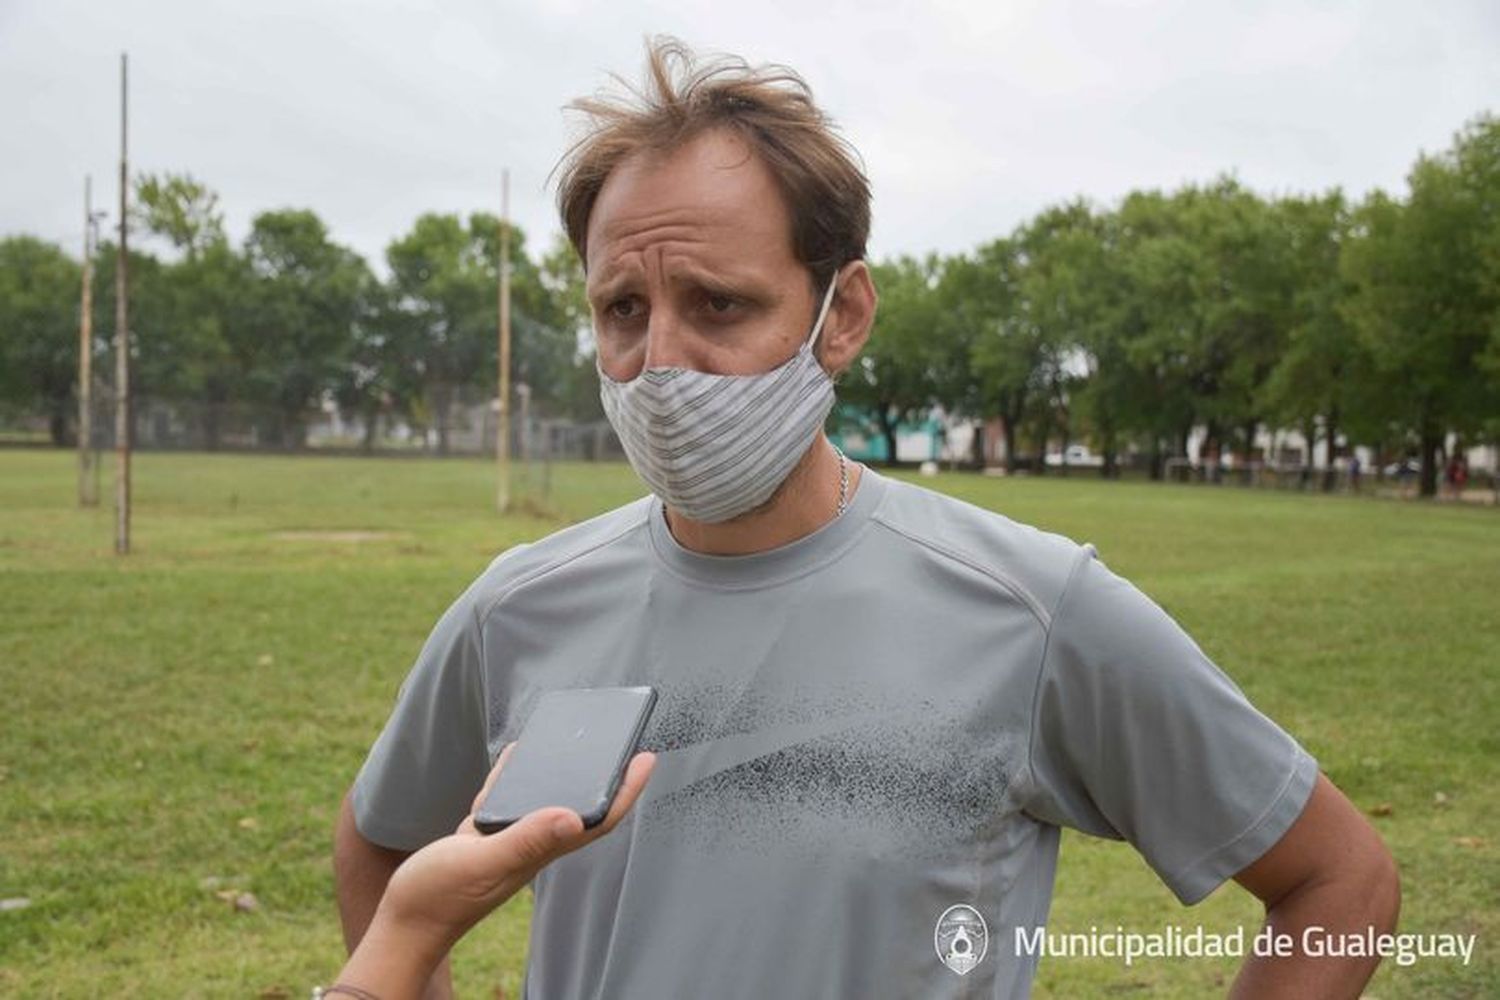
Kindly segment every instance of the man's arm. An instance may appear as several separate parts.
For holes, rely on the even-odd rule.
[[[387,848],[367,840],[359,831],[355,823],[350,794],[346,794],[342,802],[335,830],[334,861],[337,900],[346,948],[352,954],[369,927],[392,874],[411,853]],[[425,1000],[446,1000],[453,995],[449,962],[444,958],[427,987]]]
[[[1264,855],[1235,875],[1235,879],[1266,905],[1266,924],[1273,934],[1289,934],[1295,945],[1290,956],[1251,955],[1241,970],[1230,993],[1232,998],[1357,998],[1378,964],[1379,957],[1340,958],[1308,956],[1301,947],[1304,929],[1321,926],[1326,934],[1380,934],[1394,930],[1401,900],[1396,863],[1372,826],[1333,784],[1321,774],[1301,815]]]

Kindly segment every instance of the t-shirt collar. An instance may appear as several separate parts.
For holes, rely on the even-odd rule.
[[[650,497],[649,529],[652,547],[659,562],[675,574],[692,581],[722,589],[751,589],[769,586],[803,575],[836,558],[854,542],[869,522],[885,492],[888,479],[864,465],[854,492],[842,514],[834,517],[807,535],[765,551],[741,555],[716,555],[700,553],[685,547],[673,537],[666,521],[664,504],[659,497]]]

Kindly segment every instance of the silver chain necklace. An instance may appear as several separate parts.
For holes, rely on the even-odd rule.
[[[840,448],[836,444],[834,447],[839,459],[840,473],[839,495],[836,513],[836,517],[842,514],[846,508],[847,503],[848,475],[848,463],[846,457]]]

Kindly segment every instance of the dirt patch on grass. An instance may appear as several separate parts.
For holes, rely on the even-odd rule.
[[[272,537],[279,541],[304,541],[350,543],[351,544],[369,542],[402,540],[410,537],[404,533],[368,530],[286,530],[272,533]]]

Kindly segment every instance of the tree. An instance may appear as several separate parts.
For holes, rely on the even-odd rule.
[[[512,224],[510,246],[512,342],[512,384],[523,383],[532,389],[532,402],[543,412],[557,413],[565,409],[572,386],[572,369],[578,354],[579,300],[567,301],[566,294],[581,294],[582,266],[565,280],[561,296],[547,285],[559,277],[555,270],[546,276],[526,252],[525,233]],[[482,246],[491,305],[488,321],[491,333],[487,341],[486,362],[489,372],[498,373],[497,304],[496,300],[499,218],[481,211],[470,216],[470,231]],[[482,383],[493,388],[496,379],[493,375]],[[556,268],[561,262],[553,260],[549,266]],[[585,299],[582,316],[588,316]],[[566,281],[575,280],[579,283],[570,287]]]
[[[1077,200],[1063,205],[1051,207],[1017,230],[1012,238],[1018,251],[1014,304],[1015,320],[1024,329],[1033,367],[1030,377],[1029,401],[1022,412],[1028,413],[1035,433],[1039,472],[1045,470],[1047,446],[1054,430],[1060,430],[1064,448],[1072,434],[1072,401],[1086,367],[1085,345],[1104,314],[1103,289],[1099,287],[1101,246],[1099,222],[1086,202]]]
[[[391,298],[390,289],[368,274],[351,333],[350,356],[335,377],[332,394],[342,410],[359,414],[363,425],[362,447],[365,452],[373,451],[378,435],[380,419],[411,414],[413,402],[421,388],[414,376],[414,370],[409,361],[414,352],[407,340],[409,328]]]
[[[201,404],[195,414],[207,449],[216,450],[220,444],[227,405],[246,392],[253,373],[246,346],[255,293],[251,263],[228,243],[216,194],[187,174],[144,175],[137,179],[135,216],[147,233],[168,244],[176,258],[161,264],[162,318],[143,346],[146,368],[143,385],[151,390]]]
[[[1210,283],[1208,263],[1182,222],[1182,201],[1154,191],[1129,194],[1116,213],[1115,261],[1118,268],[1120,297],[1113,312],[1120,331],[1119,352],[1129,376],[1125,407],[1118,415],[1120,424],[1148,440],[1152,478],[1160,479],[1164,474],[1165,442],[1175,441],[1177,454],[1185,453],[1187,438],[1197,416],[1197,389],[1201,382],[1199,359],[1201,314],[1197,308],[1203,289]]]
[[[1353,287],[1347,311],[1389,392],[1398,425],[1417,439],[1421,461],[1420,492],[1424,497],[1437,494],[1438,451],[1447,432],[1478,433],[1500,405],[1495,383],[1479,362],[1495,327],[1500,295],[1493,278],[1493,233],[1500,211],[1490,179],[1500,172],[1500,146],[1495,119],[1481,118],[1459,134],[1449,152],[1420,158],[1408,176],[1409,198],[1404,205],[1376,191],[1356,213],[1356,236],[1344,254],[1346,276]]]
[[[82,267],[57,246],[27,235],[0,239],[0,399],[22,408],[41,408],[47,413],[51,439],[55,445],[67,445],[76,405],[75,387],[78,358],[78,300]]]
[[[174,318],[174,296],[170,268],[152,253],[132,248],[129,255],[130,397],[134,400],[177,393],[185,369],[194,361],[190,346],[174,339],[179,326]],[[116,319],[116,272],[118,245],[103,241],[97,248],[94,272],[93,308],[96,349],[94,371],[113,384]],[[144,410],[134,403],[130,408],[130,431],[133,440]]]
[[[1204,188],[1189,187],[1178,193],[1189,237],[1204,261],[1196,308],[1196,341],[1192,346],[1193,409],[1206,429],[1205,450],[1222,454],[1237,429],[1243,459],[1250,462],[1256,433],[1264,417],[1264,388],[1284,349],[1292,295],[1298,280],[1290,247],[1268,203],[1227,177]],[[1307,468],[1311,468],[1311,447],[1316,427],[1307,426]]]
[[[276,418],[268,429],[271,443],[299,448],[304,444],[306,412],[338,387],[340,373],[348,363],[373,280],[364,261],[353,252],[332,242],[322,221],[309,210],[281,210],[257,214],[245,244],[245,256],[254,279],[245,323],[236,336],[235,350],[250,375],[250,396],[273,406]]]
[[[1281,421],[1305,428],[1322,422],[1325,446],[1323,490],[1332,490],[1336,481],[1334,466],[1336,441],[1341,428],[1371,436],[1380,417],[1372,412],[1372,396],[1360,390],[1376,378],[1342,310],[1349,291],[1340,265],[1343,249],[1349,237],[1351,220],[1341,192],[1336,190],[1319,197],[1285,197],[1272,207],[1291,267],[1285,346],[1266,384],[1262,398],[1270,414]]]
[[[870,267],[880,300],[871,336],[863,352],[840,378],[840,395],[844,402],[864,409],[871,414],[887,446],[887,464],[896,465],[896,425],[926,410],[935,401],[944,361],[939,330],[942,311],[935,290],[942,276],[944,264],[935,254],[922,260],[906,257]]]
[[[475,213],[466,225],[456,214],[419,216],[410,232],[389,245],[386,256],[391,269],[390,295],[402,328],[414,374],[422,387],[424,408],[432,414],[438,434],[438,452],[447,454],[452,407],[463,388],[493,385],[497,364],[496,334],[498,262],[498,220],[491,214]],[[519,253],[521,241],[513,230],[512,244]],[[513,352],[513,378],[516,359]]]
[[[1143,320],[1138,302],[1133,298],[1122,245],[1127,235],[1117,212],[1096,214],[1090,239],[1076,241],[1071,266],[1076,272],[1074,284],[1084,299],[1077,310],[1079,321],[1075,336],[1085,374],[1075,392],[1074,412],[1091,433],[1103,458],[1100,474],[1107,479],[1119,476],[1119,455],[1133,431],[1145,422],[1140,415],[1151,392],[1141,368],[1133,363],[1127,346],[1142,334]]]
[[[163,239],[186,258],[197,257],[209,247],[224,241],[223,216],[218,207],[218,195],[189,174],[145,174],[138,175],[134,185],[136,198],[131,215],[146,231]]]
[[[1034,326],[1027,325],[1020,309],[1021,252],[1014,241],[1002,238],[983,245],[971,256],[964,255],[951,262],[945,272],[944,297],[950,305],[946,311],[949,324],[968,331],[969,354],[978,410],[1000,416],[1004,438],[1007,470],[1014,471],[1017,465],[1017,434],[1035,385],[1043,351]]]
[[[1488,376],[1489,404],[1479,415],[1478,435],[1500,448],[1500,119],[1493,115],[1484,115],[1475,120],[1461,137],[1455,152],[1458,169],[1466,186],[1475,194],[1476,260],[1479,289],[1489,304],[1490,317],[1488,345],[1479,358],[1480,369]],[[1496,478],[1496,491],[1500,495],[1500,477]]]
[[[575,346],[570,362],[562,374],[562,383],[556,394],[560,409],[579,420],[599,420],[605,417],[599,395],[599,383],[592,329],[592,317],[586,294],[585,276],[582,263],[566,236],[559,233],[538,266],[538,280],[552,301],[560,332],[573,335]]]
[[[423,215],[409,233],[389,245],[386,256],[392,272],[386,293],[389,305],[381,320],[391,343],[400,344],[404,360],[423,397],[412,408],[420,417],[424,409],[434,417],[440,453],[447,452],[452,406],[462,392],[473,389],[492,397],[498,368],[497,303],[500,222],[493,214],[476,212],[465,222],[456,215]],[[510,238],[512,325],[511,380],[531,387],[533,400],[544,410],[568,411],[578,397],[578,321],[588,313],[582,294],[581,267],[564,257],[561,246],[555,246],[543,272],[526,254],[524,233],[512,224]],[[591,412],[599,413],[597,402],[591,403]]]

